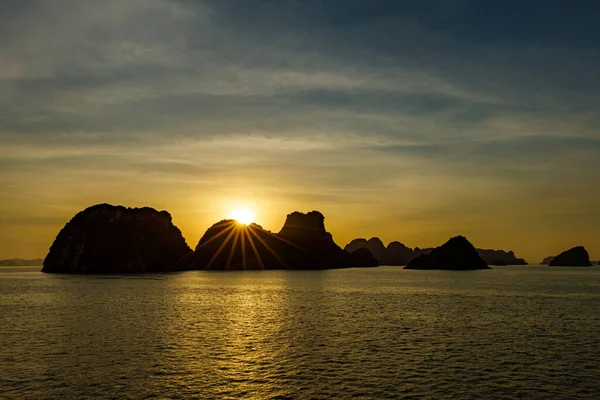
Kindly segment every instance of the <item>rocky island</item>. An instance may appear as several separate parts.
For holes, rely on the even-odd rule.
[[[423,254],[427,254],[433,250],[432,248],[421,248],[417,247],[413,249],[397,241],[390,242],[387,247],[383,243],[379,238],[375,237],[368,240],[361,238],[352,240],[344,249],[351,252],[361,248],[369,249],[380,265],[401,266],[407,265],[411,260]],[[513,251],[496,250],[486,249],[477,249],[477,251],[488,265],[528,265],[524,259],[516,257]]]
[[[180,231],[173,223],[170,213],[149,208],[129,208],[104,204],[100,204],[88,208],[74,216],[59,233],[44,260],[42,272],[88,274],[166,272],[196,269],[205,270],[274,269],[321,269],[355,267],[377,267],[377,261],[366,248],[351,253],[342,249],[334,242],[331,234],[325,230],[324,217],[319,211],[313,211],[306,214],[295,212],[288,215],[285,224],[278,233],[272,233],[255,224],[245,225],[233,220],[223,220],[210,227],[203,236],[192,253]]]
[[[162,272],[171,271],[173,264],[191,252],[180,231],[172,222],[171,215],[167,212],[146,207],[142,208],[129,208],[104,204],[100,204],[88,208],[75,215],[60,231],[44,260],[42,272],[55,273],[76,273],[85,274]]]
[[[468,270],[489,269],[488,265],[481,257],[474,246],[463,236],[456,236],[447,241],[445,244],[430,251],[429,253],[420,255],[409,262],[405,269],[424,269],[431,270],[435,269],[452,270]]]
[[[229,270],[262,269],[322,269],[356,267],[374,267],[378,264],[369,251],[348,252],[342,249],[334,242],[331,234],[325,230],[324,217],[318,210],[307,213],[294,212],[288,215],[284,225],[278,233],[273,233],[256,224],[244,225],[232,220],[223,220],[210,227],[200,240],[193,253],[183,259],[179,264],[182,269]]]
[[[592,263],[590,262],[589,255],[586,249],[582,246],[578,246],[563,252],[551,260],[548,265],[551,266],[575,266],[573,267],[582,266],[592,266]]]

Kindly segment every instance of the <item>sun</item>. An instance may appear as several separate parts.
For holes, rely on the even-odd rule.
[[[229,216],[230,219],[234,219],[235,220],[239,223],[241,224],[248,225],[253,222],[254,222],[254,213],[248,209],[241,208],[243,209],[238,209],[232,210]]]

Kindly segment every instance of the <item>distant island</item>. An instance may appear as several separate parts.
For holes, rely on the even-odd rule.
[[[0,259],[0,266],[41,266],[43,262],[43,259],[39,258],[33,259],[28,259],[14,258],[12,259]]]
[[[550,266],[562,266],[583,267],[587,267],[592,266],[587,250],[582,246],[577,246],[561,253],[557,256],[551,259],[548,264]]]
[[[542,260],[541,265],[559,266],[566,267],[572,267],[583,266],[587,267],[595,265],[600,265],[600,261],[590,261],[588,251],[582,246],[578,246],[563,252],[560,254],[563,255],[558,261],[554,261],[558,256],[548,256]],[[573,262],[583,265],[563,265],[566,263],[570,263]],[[565,252],[570,259],[570,261],[565,260]],[[573,256],[577,257],[573,260]],[[570,252],[570,257],[568,252]]]
[[[345,246],[345,250],[350,251],[354,251],[361,248],[369,249],[380,265],[401,266],[405,266],[413,259],[421,255],[429,253],[434,249],[430,248],[421,248],[417,247],[413,249],[397,241],[390,242],[387,247],[383,243],[379,238],[374,237],[368,240],[363,238],[355,239]],[[476,249],[480,257],[489,265],[528,265],[524,259],[516,257],[513,251],[482,249]]]
[[[325,230],[324,217],[319,211],[313,211],[306,214],[295,212],[288,215],[285,224],[278,233],[272,233],[255,224],[245,225],[233,220],[223,220],[210,227],[203,236],[192,253],[180,231],[173,223],[170,213],[149,208],[128,208],[106,204],[100,204],[88,208],[74,216],[59,233],[43,263],[43,272],[58,273],[79,273],[84,274],[166,272],[197,269],[218,270],[263,269],[321,269],[355,267],[376,267],[377,262],[368,251],[347,252],[335,244],[330,233]]]
[[[442,245],[433,249],[429,252],[418,256],[410,261],[404,269],[422,269],[431,270],[435,269],[452,270],[468,270],[489,269],[488,265],[479,254],[473,245],[463,236],[457,236],[452,238]]]

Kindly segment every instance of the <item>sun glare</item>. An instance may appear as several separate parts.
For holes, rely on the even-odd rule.
[[[235,209],[230,213],[229,218],[236,220],[237,222],[242,224],[247,225],[253,222],[254,222],[254,216],[253,212],[247,209]]]

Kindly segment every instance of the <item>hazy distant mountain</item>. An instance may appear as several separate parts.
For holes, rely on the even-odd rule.
[[[490,265],[527,265],[527,262],[522,258],[516,257],[513,251],[496,250],[486,249],[477,249],[481,257]]]
[[[390,242],[386,248],[379,238],[375,237],[368,240],[361,238],[352,240],[344,249],[348,251],[354,251],[360,248],[366,248],[370,250],[374,257],[378,260],[380,265],[392,265],[399,266],[406,265],[413,259],[423,254],[427,254],[433,250],[432,248],[421,248],[417,247],[412,249],[397,241]],[[477,249],[481,257],[490,265],[526,265],[527,263],[524,259],[516,257],[513,251],[482,249]]]
[[[540,264],[543,265],[547,265],[556,257],[554,256],[549,256],[545,258],[544,258]]]
[[[452,238],[442,245],[432,250],[428,253],[420,255],[409,262],[405,269],[423,269],[430,270],[434,269],[453,270],[466,270],[489,269],[488,265],[479,254],[478,250],[463,236],[457,236]]]
[[[0,266],[41,266],[43,262],[43,259],[39,258],[35,259],[26,259],[14,258],[12,259],[0,259]]]
[[[578,246],[563,252],[550,261],[549,266],[592,266],[592,263],[590,262],[589,255],[586,249],[582,246]]]
[[[239,224],[232,220],[223,220],[210,227],[200,240],[194,252],[185,258],[179,263],[182,269],[233,270],[256,269],[323,269],[353,267],[377,267],[377,261],[366,248],[359,248],[349,251],[342,250],[334,241],[330,233],[325,230],[324,217],[318,210],[307,213],[294,212],[288,215],[284,225],[278,233],[272,233],[255,224],[245,225]]]

